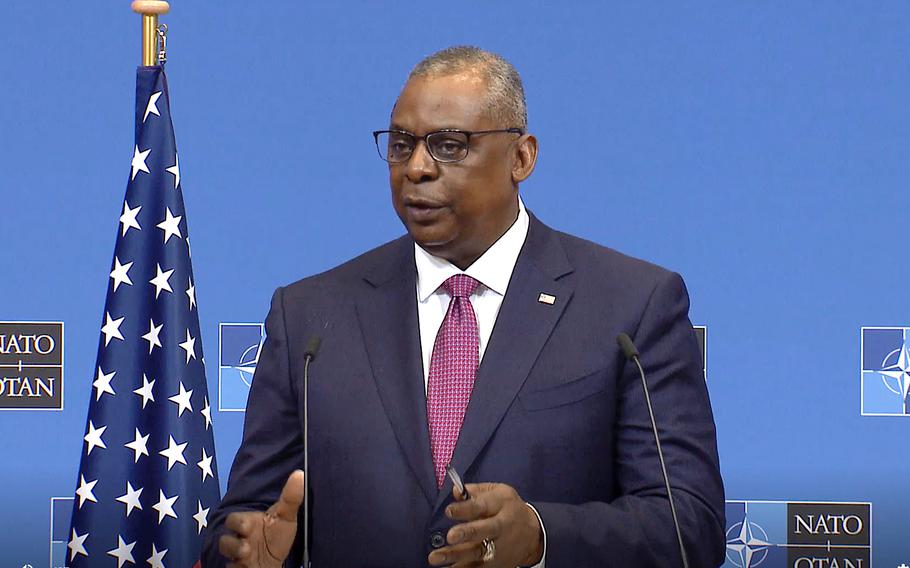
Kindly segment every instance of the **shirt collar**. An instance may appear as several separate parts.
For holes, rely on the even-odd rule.
[[[419,301],[424,302],[432,294],[451,276],[462,273],[472,277],[497,294],[504,296],[519,254],[526,238],[529,226],[529,216],[520,197],[518,218],[507,231],[464,272],[448,261],[430,254],[415,243],[415,259],[417,270],[417,288]]]

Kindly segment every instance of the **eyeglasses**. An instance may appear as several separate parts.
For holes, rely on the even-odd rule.
[[[523,130],[519,128],[476,131],[466,131],[454,129],[447,129],[431,132],[419,137],[406,131],[396,130],[388,130],[374,131],[373,134],[380,157],[387,162],[395,164],[407,162],[413,153],[419,141],[424,141],[431,157],[438,162],[445,163],[452,163],[461,161],[467,158],[471,136],[495,133],[503,133],[524,134]]]

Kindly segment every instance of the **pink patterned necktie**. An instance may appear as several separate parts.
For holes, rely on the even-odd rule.
[[[442,487],[446,467],[451,460],[471,395],[479,362],[479,338],[476,318],[469,297],[479,285],[478,281],[464,274],[458,274],[447,279],[442,286],[449,294],[451,298],[446,315],[437,335],[431,357],[427,391],[427,408],[430,437],[437,487]]]

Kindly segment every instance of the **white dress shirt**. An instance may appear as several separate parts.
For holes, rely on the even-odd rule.
[[[477,320],[479,340],[479,354],[478,363],[482,360],[518,257],[526,238],[529,225],[529,217],[523,203],[519,197],[519,212],[516,221],[490,248],[464,271],[444,259],[432,255],[415,243],[415,257],[417,272],[417,283],[416,288],[425,392],[427,387],[431,357],[437,335],[444,319],[450,302],[450,296],[442,285],[449,277],[458,274],[466,274],[481,283],[469,298]],[[541,562],[533,568],[543,568],[546,548],[546,534],[538,512],[529,504],[540,522],[544,538],[544,553]]]

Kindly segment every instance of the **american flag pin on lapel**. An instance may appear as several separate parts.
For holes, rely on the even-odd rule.
[[[552,295],[544,293],[540,293],[538,298],[538,302],[543,304],[552,305],[555,303],[556,297]]]

